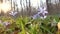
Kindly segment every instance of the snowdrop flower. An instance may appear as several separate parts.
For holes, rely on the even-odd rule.
[[[48,12],[46,11],[46,7],[42,7],[40,8],[40,12],[38,12],[38,14],[42,14],[43,18],[46,18],[47,17],[46,14],[48,14]],[[38,10],[39,11],[39,10]],[[42,18],[42,17],[41,18]]]
[[[47,16],[44,16],[45,19]]]
[[[38,18],[36,17],[40,17],[40,15],[39,14],[35,14],[35,15],[31,17],[34,19]]]
[[[18,12],[11,11],[11,13],[9,13],[10,15],[15,16]]]
[[[38,14],[43,13],[49,13],[47,12],[45,7],[40,7],[38,10]]]
[[[49,13],[46,11],[44,11],[44,13]]]
[[[49,12],[45,11],[41,14],[45,15],[48,14],[48,13]]]
[[[41,19],[44,19],[48,16],[40,16]]]
[[[7,26],[7,25],[11,24],[8,22],[3,22],[3,25]]]
[[[44,19],[48,16],[45,15],[49,13],[46,11],[46,7],[41,7],[38,9],[38,13],[32,16],[33,19],[36,19],[38,17],[42,19]]]
[[[44,9],[43,7],[44,11],[48,8],[44,7]]]
[[[39,15],[41,12],[42,14],[44,10],[41,6],[38,10]]]

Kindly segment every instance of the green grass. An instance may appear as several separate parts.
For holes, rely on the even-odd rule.
[[[4,26],[4,25],[0,24],[0,27],[2,27],[0,28],[1,30],[0,30],[1,31],[0,34],[4,33],[3,34],[9,34],[10,33],[10,34],[13,34],[13,32],[18,34],[26,34],[29,33],[29,34],[57,34],[57,32],[58,30],[56,26],[57,26],[57,24],[59,22],[59,17],[58,16],[48,16],[46,19],[42,20],[43,19],[37,18],[37,19],[32,19],[30,17],[19,17],[15,19],[11,17],[6,18],[6,17],[3,16],[1,17],[0,17],[0,20],[2,20],[4,22],[7,21],[11,23],[10,26],[7,27],[7,26]],[[53,23],[56,24],[56,25],[54,25],[52,26]],[[7,29],[7,28],[9,28]],[[30,23],[29,23],[30,22]],[[9,29],[9,30],[8,30]],[[16,32],[15,32],[16,31]],[[8,33],[7,33],[8,32]]]

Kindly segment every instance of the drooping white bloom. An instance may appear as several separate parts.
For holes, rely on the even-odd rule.
[[[40,17],[40,15],[39,14],[36,14],[32,16],[34,20],[35,19],[38,17]]]
[[[42,14],[45,16],[45,15],[49,13],[46,11],[45,10]]]
[[[44,18],[48,17],[45,15],[49,13],[46,11],[46,7],[40,7],[38,11],[39,11],[38,14],[42,14],[43,18]],[[42,17],[41,16],[41,18],[42,18]]]
[[[7,25],[11,24],[8,22],[3,22],[3,25],[7,26]]]
[[[45,19],[47,16],[44,16]]]
[[[47,16],[45,15],[49,13],[46,11],[46,7],[41,7],[38,9],[38,13],[34,15],[33,14],[33,19],[37,19],[35,18],[40,17],[41,19],[45,19]]]
[[[47,10],[47,6],[44,6],[44,10]]]
[[[11,11],[9,14],[13,16],[15,16],[18,12]]]
[[[44,10],[41,6],[38,10],[38,14],[43,13]]]

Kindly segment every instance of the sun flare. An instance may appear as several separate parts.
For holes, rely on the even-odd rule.
[[[9,2],[3,2],[1,5],[1,10],[5,12],[3,13],[9,12],[7,11],[11,10],[11,6]]]

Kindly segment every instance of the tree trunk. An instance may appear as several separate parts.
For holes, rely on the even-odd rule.
[[[31,6],[30,0],[29,1],[29,17],[31,13],[31,7],[30,4]]]
[[[49,9],[48,0],[46,0],[47,8],[48,13],[49,11]]]

